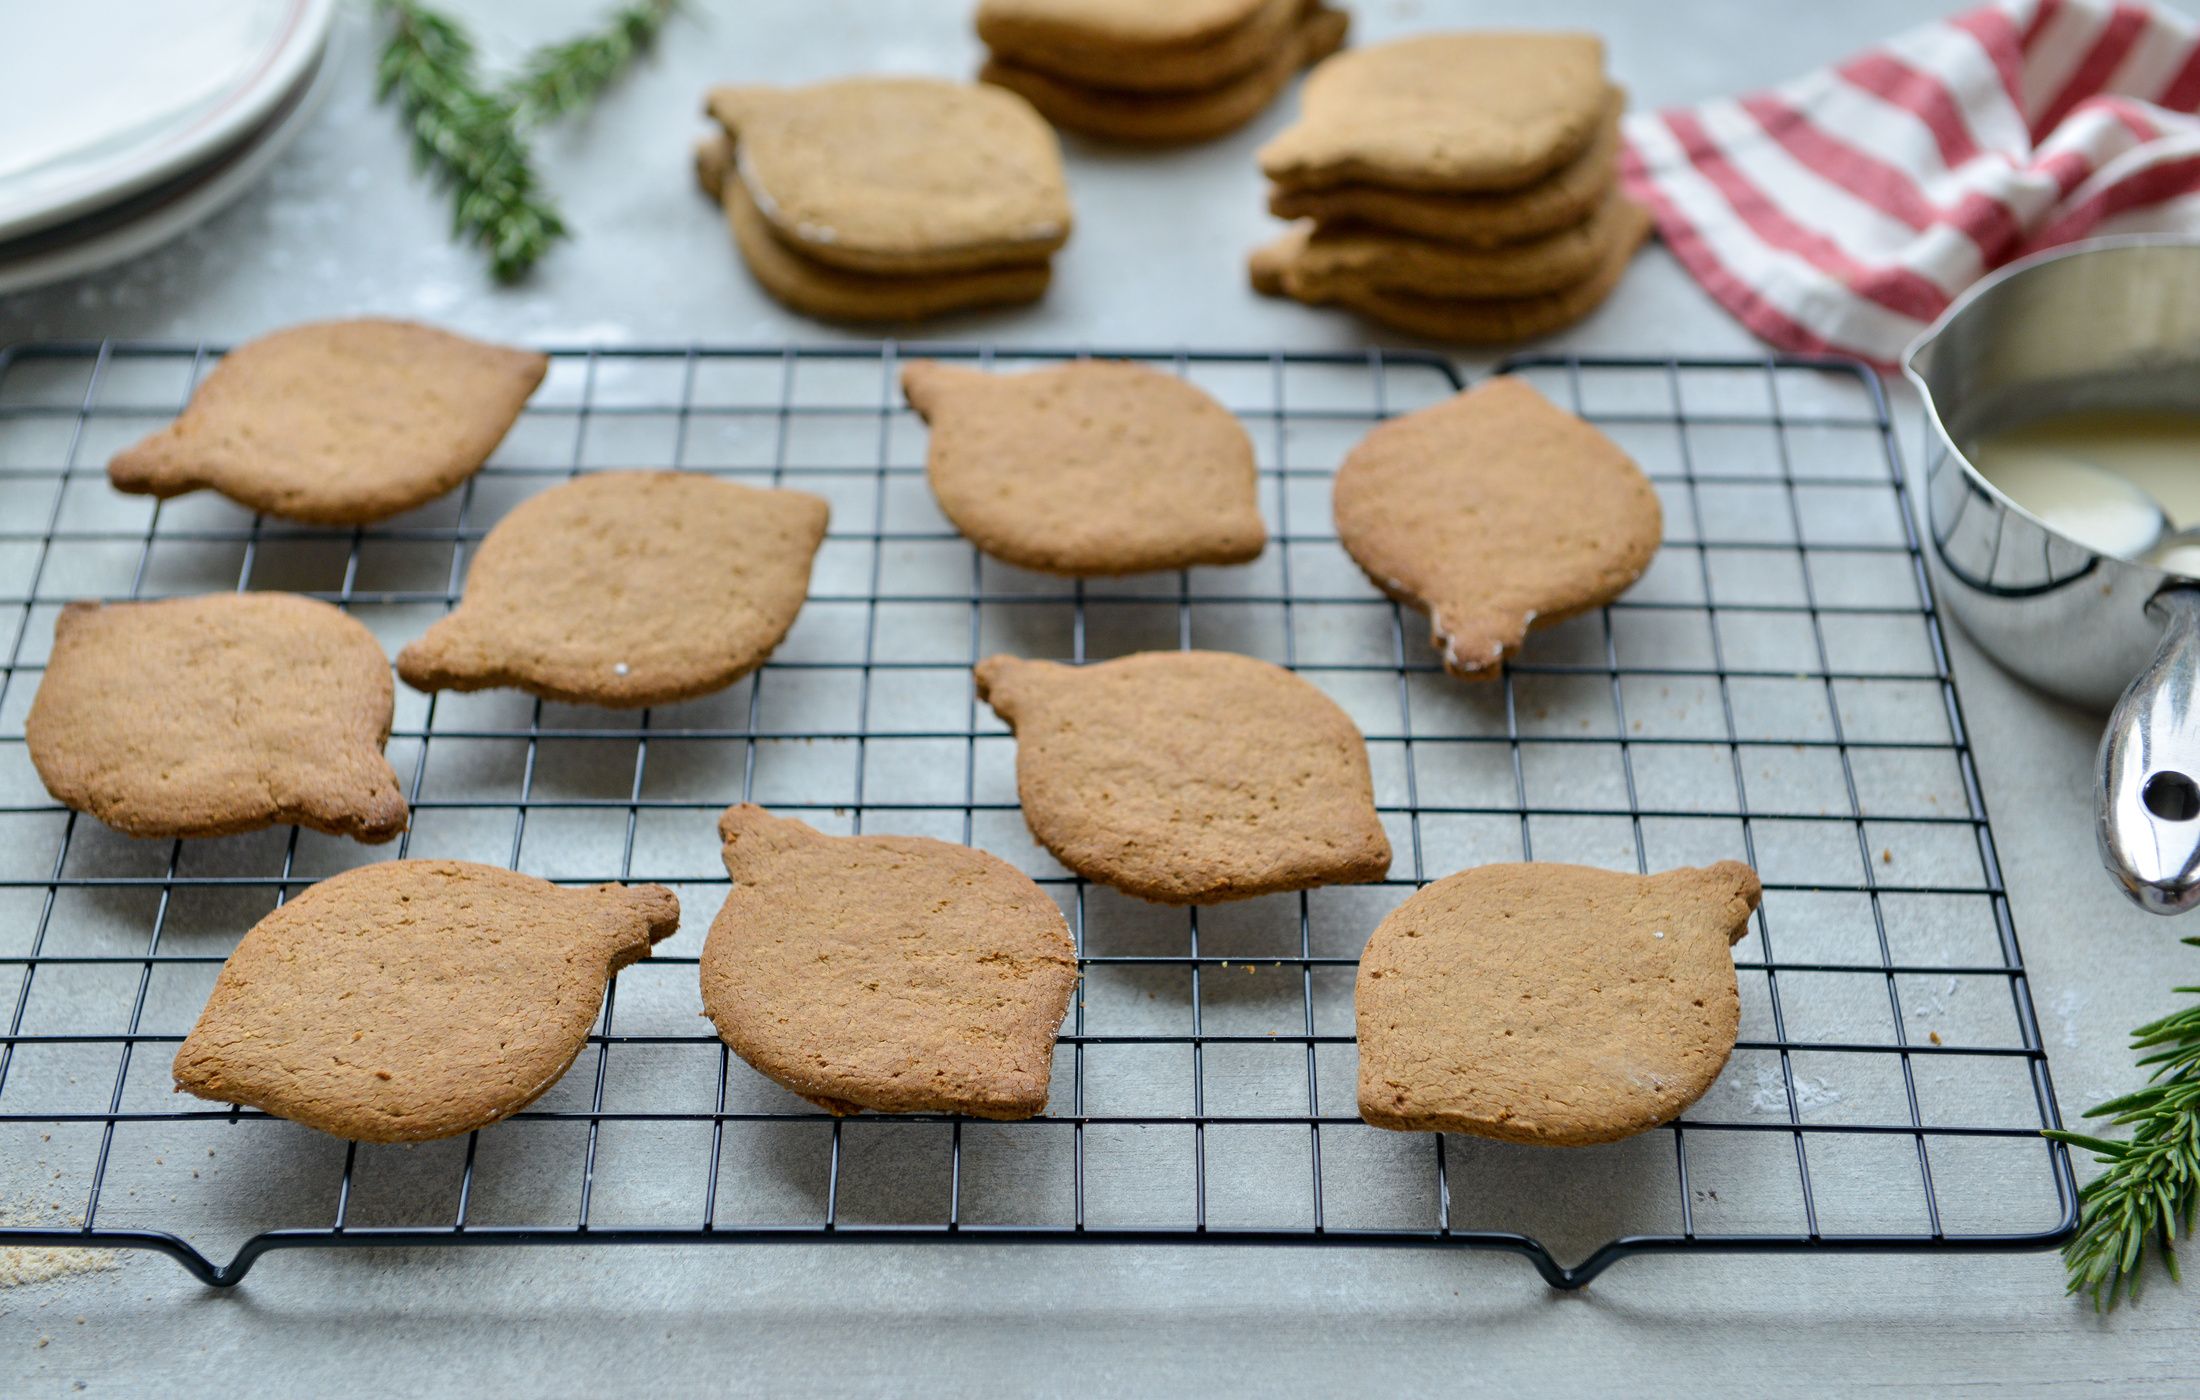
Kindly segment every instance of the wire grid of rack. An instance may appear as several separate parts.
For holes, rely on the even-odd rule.
[[[109,343],[19,346],[0,362],[0,960],[9,973],[0,1061],[0,1241],[155,1248],[211,1284],[234,1284],[263,1252],[294,1246],[940,1240],[1440,1246],[1511,1250],[1566,1288],[1639,1251],[1993,1249],[2047,1247],[2072,1228],[2076,1199],[2047,1064],[1877,379],[1846,361],[1517,358],[1504,366],[1604,428],[1644,464],[1665,503],[1667,545],[1627,599],[1537,635],[1496,685],[1446,678],[1417,618],[1372,590],[1334,542],[1327,477],[1370,425],[1458,390],[1449,362],[1420,354],[1129,352],[1209,387],[1253,433],[1272,545],[1253,566],[1071,584],[981,558],[936,514],[922,482],[923,427],[900,402],[896,364],[919,353],[1017,369],[1085,353],[937,346],[569,348],[491,465],[451,497],[371,529],[309,529],[253,516],[206,493],[157,504],[106,487],[106,455],[169,417],[219,353],[207,346]],[[133,842],[52,804],[27,764],[21,726],[63,601],[282,587],[339,602],[395,648],[455,602],[471,548],[513,502],[573,472],[665,465],[819,492],[835,509],[802,618],[767,668],[718,697],[634,714],[539,703],[511,693],[401,697],[389,750],[413,801],[414,827],[394,848],[367,848],[291,828],[208,842]],[[287,894],[342,867],[395,855],[486,858],[561,881],[664,880],[683,895],[682,933],[618,978],[574,1070],[531,1109],[481,1134],[412,1148],[346,1144],[269,1117],[171,1096],[166,1065],[235,938]],[[1767,894],[1737,957],[1744,1027],[1727,1073],[1678,1123],[1621,1144],[1561,1152],[1368,1128],[1355,1115],[1351,992],[1359,946],[1380,916],[1424,881],[1480,861],[1540,857],[1645,871],[1729,856],[1753,862]],[[1014,1125],[917,1115],[833,1120],[753,1074],[700,1021],[693,963],[724,888],[713,815],[753,799],[835,831],[909,831],[984,845],[1034,874],[1071,916],[1083,970],[1044,1117]],[[1389,880],[1190,911],[1149,907],[1071,877],[1028,839],[1014,798],[1013,741],[971,693],[968,665],[994,650],[1078,660],[1190,644],[1269,656],[1329,691],[1363,727],[1397,858]]]

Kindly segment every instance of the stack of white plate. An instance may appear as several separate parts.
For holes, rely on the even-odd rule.
[[[216,213],[252,186],[309,120],[334,72],[329,43],[338,0],[50,0],[8,7],[6,40],[0,43],[0,293],[56,281],[140,254]]]

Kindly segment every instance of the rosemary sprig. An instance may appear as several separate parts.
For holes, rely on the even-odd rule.
[[[537,49],[523,63],[521,72],[504,89],[523,125],[559,118],[588,104],[641,53],[649,49],[666,23],[680,7],[683,0],[637,0],[613,10],[601,31]]]
[[[435,169],[453,194],[453,238],[484,247],[499,281],[516,281],[567,231],[556,207],[537,176],[511,99],[479,85],[473,41],[457,23],[413,0],[377,0],[391,21],[391,35],[378,64],[378,96],[385,101],[394,95],[412,130],[416,165]]]
[[[525,134],[528,128],[579,111],[601,93],[634,58],[649,47],[682,0],[630,0],[609,14],[600,30],[542,47],[523,60],[518,74],[504,87],[485,86],[479,75],[476,48],[462,25],[418,0],[374,0],[390,22],[390,36],[378,62],[378,97],[395,98],[412,131],[417,164],[434,169],[453,193],[453,237],[486,249],[498,280],[515,281],[569,232],[535,168]]]
[[[2151,1068],[2146,1087],[2094,1107],[2085,1116],[2132,1129],[2128,1141],[2054,1130],[2048,1136],[2093,1153],[2104,1171],[2082,1191],[2079,1232],[2063,1247],[2070,1293],[2090,1293],[2096,1309],[2113,1308],[2120,1300],[2140,1297],[2146,1248],[2151,1239],[2171,1280],[2180,1280],[2174,1239],[2190,1234],[2200,1199],[2200,1005],[2193,1005],[2134,1030],[2132,1049],[2143,1052],[2137,1065]],[[2200,994],[2200,987],[2179,987],[2178,994]],[[2200,946],[2200,938],[2185,938],[2187,946]]]

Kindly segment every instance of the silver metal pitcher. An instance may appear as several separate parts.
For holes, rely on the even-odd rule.
[[[2200,903],[2200,580],[2094,551],[2044,524],[1985,480],[1958,446],[1988,431],[2075,409],[2200,409],[2200,241],[2133,236],[2073,245],[2012,264],[1969,290],[1905,353],[1904,370],[1924,398],[1927,420],[1925,476],[1932,563],[1942,599],[1979,646],[2013,673],[2048,692],[2092,708],[2112,708],[2097,764],[2098,835],[2103,862],[2135,902],[2156,913],[2180,913]]]

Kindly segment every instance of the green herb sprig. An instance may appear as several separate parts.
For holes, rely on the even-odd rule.
[[[505,89],[524,125],[555,119],[585,107],[642,53],[648,50],[679,7],[681,0],[640,0],[612,11],[602,31],[539,49],[524,61],[521,72]]]
[[[2067,1131],[2050,1131],[2047,1136],[2093,1153],[2104,1171],[2082,1190],[2079,1232],[2063,1247],[2070,1293],[2089,1293],[2097,1310],[2140,1297],[2148,1244],[2151,1240],[2171,1280],[2180,1280],[2174,1240],[2190,1233],[2200,1200],[2200,1005],[2193,1005],[2138,1028],[2132,1034],[2139,1067],[2150,1068],[2146,1087],[2094,1107],[2084,1116],[2133,1130],[2126,1141]],[[2200,995],[2200,987],[2179,987],[2178,994]],[[2186,938],[2187,946],[2200,946],[2200,938]]]
[[[378,98],[396,101],[412,133],[416,165],[434,171],[452,193],[452,238],[483,248],[499,281],[521,279],[555,244],[571,235],[537,170],[524,132],[532,125],[578,111],[595,98],[654,40],[680,0],[637,0],[612,12],[601,30],[539,49],[523,60],[518,76],[501,89],[482,82],[476,46],[461,24],[417,0],[374,0],[389,22],[389,35],[378,62]]]

